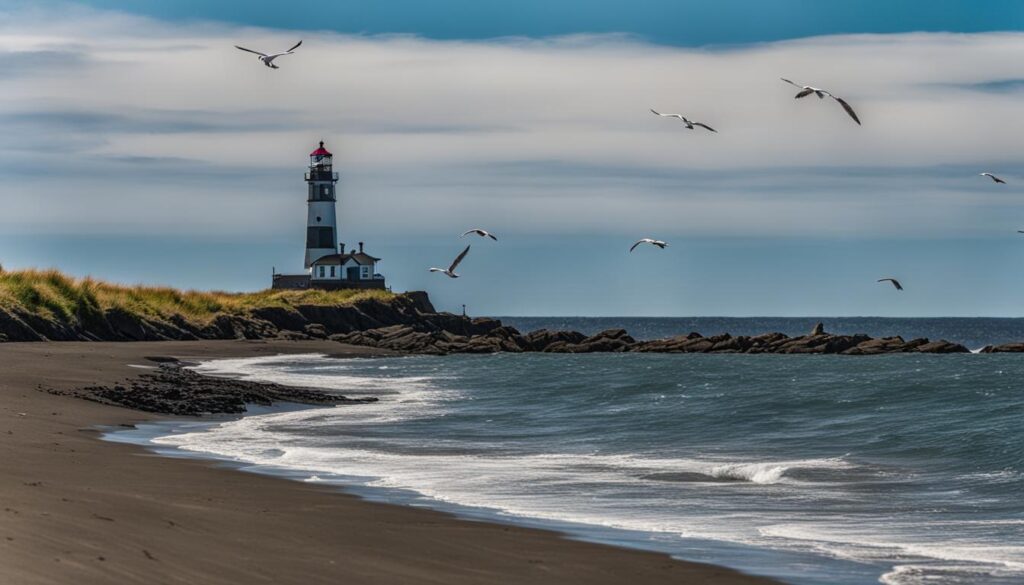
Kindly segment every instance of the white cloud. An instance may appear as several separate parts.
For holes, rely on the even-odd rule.
[[[722,234],[972,233],[1005,226],[1008,209],[1021,211],[1024,168],[1017,150],[1024,127],[1020,85],[1000,83],[1024,77],[1024,35],[1014,33],[865,35],[817,38],[721,49],[689,49],[649,45],[620,35],[540,40],[504,39],[487,42],[435,41],[403,36],[365,37],[242,28],[212,23],[172,24],[118,14],[73,9],[60,16],[28,12],[9,13],[0,27],[2,60],[20,65],[0,81],[0,118],[8,129],[0,140],[0,225],[6,230],[56,228],[67,232],[300,232],[305,191],[300,179],[306,154],[322,136],[336,154],[342,176],[343,213],[373,232],[451,232],[479,222],[506,231]],[[794,89],[779,82],[780,76],[825,87],[849,99],[865,123],[859,128],[831,100],[792,100]],[[272,50],[289,46],[301,36],[305,44],[271,71],[232,44]],[[684,131],[679,124],[651,116],[647,108],[686,113],[721,129],[718,135]],[[994,169],[1010,176],[1009,187],[990,185],[974,173]]]

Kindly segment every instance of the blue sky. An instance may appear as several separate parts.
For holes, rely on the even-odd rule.
[[[979,32],[1020,29],[1024,24],[1024,5],[1014,0],[648,0],[343,0],[339,1],[207,0],[93,0],[86,3],[99,8],[125,10],[159,18],[190,21],[208,19],[265,27],[367,34],[405,33],[438,39],[485,39],[504,36],[544,37],[581,33],[630,33],[657,43],[686,46],[764,42],[818,35],[931,31]]]
[[[1019,152],[1024,126],[1024,6],[1016,2],[357,2],[0,2],[0,51],[6,70],[0,81],[0,263],[7,267],[52,266],[78,275],[206,289],[253,290],[266,286],[271,267],[287,272],[300,268],[305,221],[303,167],[317,140],[326,139],[341,174],[339,212],[341,240],[365,241],[396,289],[427,289],[440,308],[496,315],[1024,315],[1024,236],[1024,161]],[[459,280],[442,279],[424,269],[450,261],[465,243],[456,234],[479,224],[499,234],[499,243],[476,241]],[[832,101],[795,100],[780,75],[832,89],[852,102],[865,122],[858,128]],[[230,45],[283,50],[301,38],[304,46],[272,72]],[[717,135],[693,133],[647,112],[651,107],[687,113],[720,129]],[[669,249],[626,252],[634,239],[647,236],[670,240]],[[874,281],[882,276],[898,276],[908,289],[900,294]],[[995,170],[1011,182],[999,187],[976,174]]]

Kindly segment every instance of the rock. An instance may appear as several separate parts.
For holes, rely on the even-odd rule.
[[[140,341],[147,340],[148,336],[147,329],[143,325],[143,321],[132,314],[120,308],[115,307],[105,311],[104,315],[106,322],[116,339],[121,340],[125,340]]]
[[[7,341],[45,341],[46,339],[14,313],[6,311],[0,307],[0,332]]]
[[[205,376],[169,363],[162,363],[155,373],[145,373],[124,383],[111,386],[91,386],[68,392],[51,390],[52,393],[71,394],[86,399],[107,404],[113,404],[150,412],[190,416],[219,413],[240,413],[245,411],[247,404],[269,405],[281,401],[308,404],[342,404],[375,402],[377,398],[361,398],[353,399],[325,393],[320,390]]]
[[[970,353],[969,349],[962,345],[943,340],[933,342],[925,343],[916,347],[916,351],[922,353],[937,353],[941,354],[954,353]],[[1024,351],[1024,344],[1013,344],[1021,346],[1021,351]]]
[[[1024,353],[1024,342],[1019,342],[1015,343],[1009,343],[997,345],[990,345],[983,348],[979,353]]]
[[[563,346],[569,344],[578,344],[587,338],[582,334],[577,332],[555,331],[551,331],[543,329],[528,333],[525,337],[526,342],[530,351],[553,351],[549,348],[556,345]]]
[[[303,331],[309,322],[299,311],[288,307],[262,307],[250,311],[250,315],[256,318],[270,323],[280,330]]]
[[[322,324],[316,323],[306,324],[304,328],[304,333],[312,338],[319,339],[326,339],[328,336],[326,329]]]
[[[825,333],[823,323],[818,322],[814,327],[809,335],[812,336],[824,335]]]

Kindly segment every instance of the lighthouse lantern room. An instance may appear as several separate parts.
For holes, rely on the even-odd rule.
[[[310,162],[305,177],[308,190],[306,240],[304,260],[305,274],[281,274],[273,272],[272,289],[298,289],[311,288],[334,289],[357,288],[386,288],[384,276],[376,272],[376,263],[380,260],[364,251],[364,244],[360,241],[358,252],[354,249],[346,254],[343,243],[339,245],[336,211],[336,187],[339,177],[333,170],[333,156],[320,141],[318,148],[310,153]]]

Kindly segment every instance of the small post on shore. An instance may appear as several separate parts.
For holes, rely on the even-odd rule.
[[[462,316],[465,317],[467,316],[466,309],[466,305],[464,304],[462,304]]]

